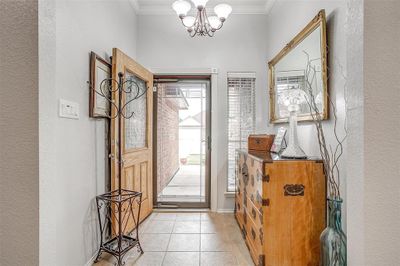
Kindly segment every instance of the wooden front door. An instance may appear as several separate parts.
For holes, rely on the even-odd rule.
[[[152,170],[152,147],[153,89],[153,74],[115,47],[113,50],[112,67],[113,79],[118,81],[118,73],[124,73],[123,81],[131,80],[138,86],[132,86],[133,82],[127,82],[124,88],[123,103],[127,103],[131,99],[135,97],[138,89],[143,90],[147,88],[147,92],[143,96],[138,99],[134,100],[126,106],[125,115],[128,119],[122,119],[122,157],[123,163],[121,177],[122,188],[142,192],[142,202],[140,220],[141,221],[151,213],[153,208],[152,195],[153,191]],[[112,190],[118,189],[118,120],[114,119],[111,122],[111,149],[112,153],[111,174],[111,186]],[[118,99],[118,92],[114,92],[113,99]],[[131,225],[129,229],[133,229]]]

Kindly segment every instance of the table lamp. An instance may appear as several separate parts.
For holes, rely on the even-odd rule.
[[[283,105],[287,106],[289,113],[290,111],[289,122],[289,141],[288,145],[281,155],[281,157],[286,158],[308,158],[304,152],[300,147],[298,142],[297,127],[297,113],[300,108],[299,104],[306,103],[306,99],[307,95],[303,90],[293,87],[291,89],[284,91],[279,95],[278,102]]]

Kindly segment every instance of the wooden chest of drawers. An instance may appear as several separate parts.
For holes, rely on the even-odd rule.
[[[240,150],[237,157],[235,208],[235,215],[255,265],[260,266],[266,266],[319,265],[319,236],[325,227],[326,221],[325,211],[326,185],[322,162],[317,160],[284,160],[277,157],[273,158],[267,153],[248,152]]]

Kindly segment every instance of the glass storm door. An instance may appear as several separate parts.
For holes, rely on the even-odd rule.
[[[210,184],[210,128],[210,80],[184,80],[164,82],[161,80],[157,83],[154,101],[155,120],[155,154],[155,180],[154,201],[157,206],[169,208],[181,207],[208,208],[210,202],[209,198]]]

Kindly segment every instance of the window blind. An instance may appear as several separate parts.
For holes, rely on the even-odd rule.
[[[303,88],[305,87],[305,79],[304,75],[302,76],[291,76],[281,77],[277,77],[276,80],[277,91],[279,92],[290,89],[292,88],[290,87]]]
[[[255,129],[255,73],[228,73],[228,121],[228,167],[227,190],[228,192],[235,191],[235,177],[236,149],[247,149],[247,143],[248,135],[254,133]]]

